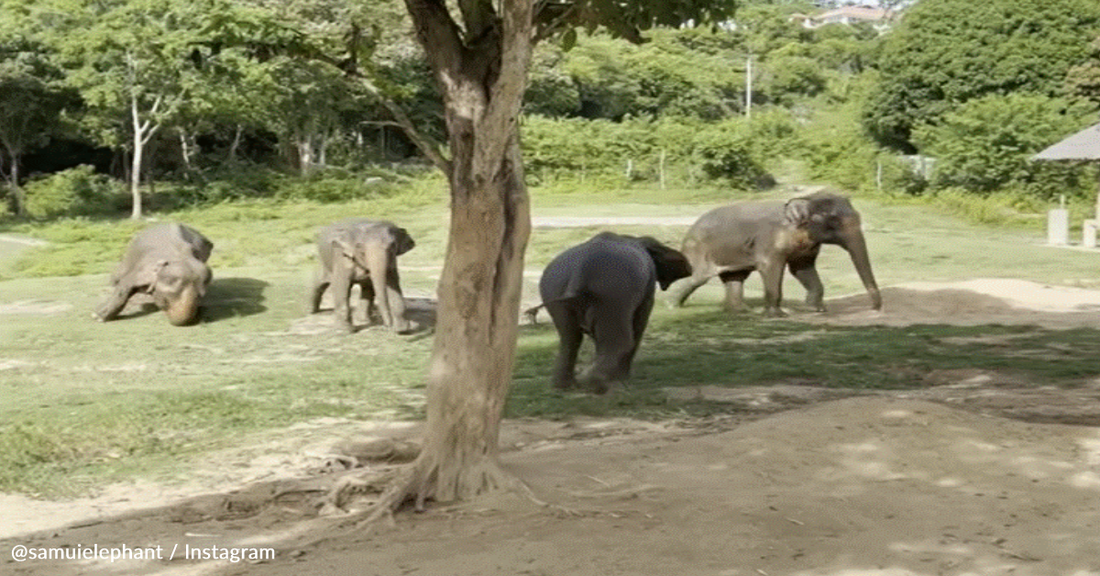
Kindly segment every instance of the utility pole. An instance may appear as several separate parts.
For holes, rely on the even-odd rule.
[[[746,77],[745,110],[746,120],[751,121],[752,91],[752,68],[753,56],[751,51],[747,55],[746,70]]]

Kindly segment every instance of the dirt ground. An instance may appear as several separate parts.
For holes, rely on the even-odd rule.
[[[282,575],[603,574],[816,575],[1100,575],[1100,426],[1100,378],[1076,390],[1053,389],[973,369],[927,374],[933,386],[917,391],[862,394],[789,385],[732,389],[701,387],[673,392],[758,406],[757,414],[653,423],[624,420],[507,421],[502,436],[504,466],[532,490],[500,493],[466,504],[405,513],[367,529],[339,514],[317,515],[331,487],[366,471],[384,474],[407,456],[416,425],[329,420],[296,426],[229,453],[213,455],[188,486],[166,487],[142,484],[112,487],[96,497],[68,502],[45,502],[0,495],[0,574]],[[799,320],[841,324],[1025,324],[1100,328],[1100,292],[1010,280],[976,280],[962,283],[905,285],[884,289],[884,312],[869,312],[864,294],[828,302],[831,312]],[[118,561],[12,561],[13,547],[80,549],[95,546],[110,549],[162,546],[161,559]],[[182,559],[184,546],[207,551],[272,547],[275,558],[257,561]],[[349,504],[352,511],[369,504],[370,495]],[[367,466],[345,470],[353,461]]]

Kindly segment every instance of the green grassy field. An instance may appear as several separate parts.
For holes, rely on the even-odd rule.
[[[138,224],[127,221],[68,220],[45,224],[21,224],[4,230],[52,242],[0,262],[0,489],[47,494],[76,492],[110,480],[175,470],[207,451],[232,445],[249,433],[278,430],[323,416],[360,419],[421,417],[430,332],[398,337],[376,326],[347,337],[330,330],[330,315],[305,316],[304,301],[315,263],[314,236],[320,225],[354,215],[388,218],[408,228],[419,245],[401,259],[403,288],[414,298],[432,297],[445,247],[447,213],[442,188],[438,197],[388,198],[339,204],[249,202],[228,204],[155,216],[192,224],[214,241],[214,276],[201,325],[171,328],[160,313],[146,309],[109,324],[93,322],[90,312],[106,292],[106,278]],[[754,315],[732,317],[719,310],[720,286],[714,281],[697,292],[683,310],[656,306],[629,390],[609,397],[558,393],[547,382],[558,340],[550,323],[521,327],[515,383],[507,408],[508,416],[627,415],[652,418],[730,411],[729,404],[671,401],[661,392],[665,387],[763,385],[794,379],[817,386],[868,389],[912,388],[924,385],[923,376],[934,369],[986,367],[1027,376],[1033,381],[1072,387],[1096,375],[1100,330],[1055,331],[1028,327],[827,327],[790,320],[764,321]],[[1061,284],[1100,286],[1100,254],[1044,247],[1038,230],[970,225],[923,204],[858,200],[879,285],[997,276]],[[577,195],[534,194],[535,216],[692,216],[725,199],[717,192],[633,190]],[[606,227],[534,230],[528,252],[525,303],[537,303],[537,274],[553,255]],[[863,291],[844,251],[827,246],[818,265],[828,297]],[[678,246],[685,226],[614,226],[624,233],[650,234]],[[977,335],[1011,337],[1011,347],[964,338]],[[750,303],[759,306],[760,282],[754,275],[747,286]],[[800,301],[803,289],[788,278],[787,301]]]

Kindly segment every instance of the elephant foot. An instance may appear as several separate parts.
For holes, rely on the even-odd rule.
[[[783,318],[788,316],[786,312],[779,308],[766,308],[763,315],[767,318]]]
[[[574,379],[562,380],[556,379],[553,383],[553,387],[558,390],[562,390],[563,391],[572,389],[577,387],[577,381]]]
[[[342,334],[346,334],[350,335],[355,333],[355,327],[350,323],[338,323],[333,327],[336,331]]]
[[[729,305],[727,304],[722,307],[724,311],[732,315],[740,315],[749,313],[751,311],[749,307],[743,304],[739,305]]]
[[[618,393],[625,388],[625,382],[621,380],[612,380],[608,381],[594,381],[589,383],[589,391],[597,395],[606,395]]]

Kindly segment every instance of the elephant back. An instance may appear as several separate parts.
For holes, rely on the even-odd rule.
[[[567,249],[552,260],[545,270],[540,281],[540,295],[544,301],[567,299],[588,296],[599,298],[629,298],[652,291],[656,284],[656,270],[652,259],[640,243],[609,233],[603,233],[582,244]]]

